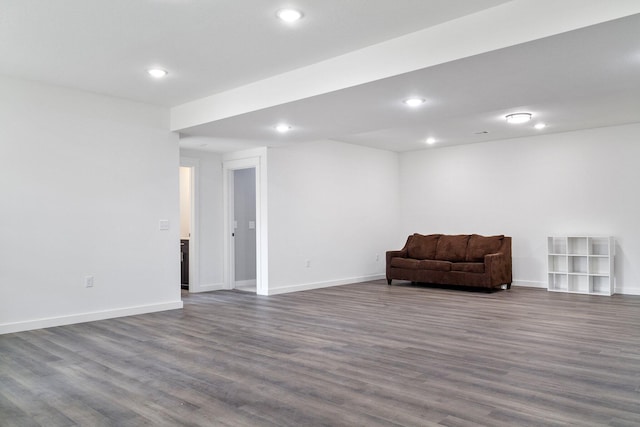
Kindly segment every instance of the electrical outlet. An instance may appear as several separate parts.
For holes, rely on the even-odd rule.
[[[311,260],[306,260],[306,268],[310,268],[311,266]]]
[[[376,254],[376,259],[375,257],[376,262],[379,262],[379,256],[380,258],[379,254]]]
[[[85,276],[84,282],[86,288],[90,288],[94,286],[94,276]]]

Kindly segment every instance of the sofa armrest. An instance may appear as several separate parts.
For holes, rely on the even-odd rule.
[[[395,257],[398,257],[407,258],[407,252],[409,252],[405,249],[400,250],[386,251],[386,260],[387,266],[390,265],[391,259]]]
[[[405,247],[401,250],[387,251],[386,254],[386,277],[389,285],[391,284],[391,280],[392,278],[390,272],[391,274],[391,259],[395,257],[401,257],[406,258],[408,254],[408,252]]]
[[[484,257],[485,270],[490,276],[491,283],[495,285],[500,284],[511,284],[512,280],[512,269],[510,257],[503,253],[496,253],[494,254],[489,254]]]

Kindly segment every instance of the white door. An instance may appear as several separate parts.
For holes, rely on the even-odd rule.
[[[234,251],[234,288],[245,291],[256,292],[256,177],[255,168],[233,170],[233,221],[234,229],[233,233]]]

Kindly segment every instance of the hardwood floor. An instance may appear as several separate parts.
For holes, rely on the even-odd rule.
[[[268,297],[231,290],[184,296],[185,309],[0,336],[0,426],[138,426],[142,425],[235,426],[527,426],[595,425],[640,426],[640,296],[603,297],[552,293],[539,289],[519,288],[491,293],[416,286],[379,281]]]

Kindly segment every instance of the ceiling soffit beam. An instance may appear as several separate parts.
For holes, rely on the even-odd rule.
[[[623,0],[592,2],[581,0],[515,0],[510,2],[409,34],[249,84],[173,107],[170,112],[170,126],[172,131],[179,131],[191,127],[355,86],[483,53],[527,42],[634,14],[640,13],[640,2],[636,0]]]

